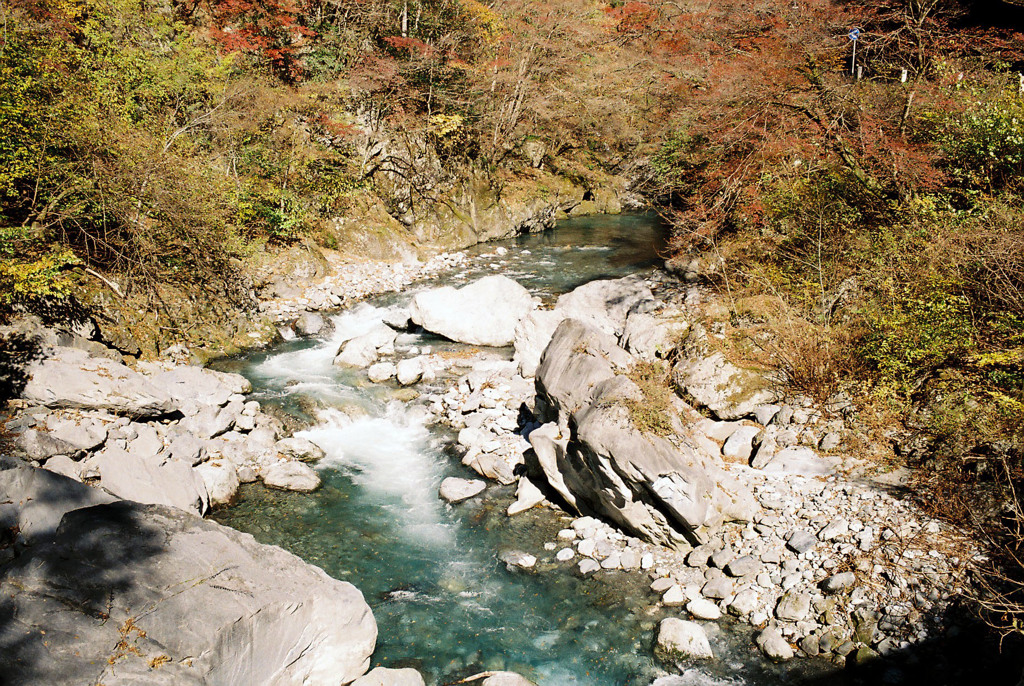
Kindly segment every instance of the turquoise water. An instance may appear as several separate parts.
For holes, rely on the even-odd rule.
[[[644,576],[607,571],[583,580],[542,546],[571,520],[551,510],[533,510],[510,519],[504,515],[513,488],[490,486],[484,497],[451,508],[437,498],[438,485],[446,475],[474,476],[445,450],[452,438],[446,431],[426,427],[418,404],[395,400],[395,388],[367,383],[364,373],[340,370],[330,364],[340,341],[367,328],[379,315],[378,307],[409,298],[408,294],[384,297],[337,315],[330,340],[286,343],[271,351],[222,362],[216,366],[245,374],[252,380],[258,400],[316,420],[303,434],[322,446],[328,455],[319,468],[325,485],[312,495],[268,491],[258,486],[247,487],[239,504],[214,516],[217,520],[287,549],[362,590],[379,624],[379,641],[373,664],[417,667],[431,683],[449,684],[481,670],[508,669],[522,673],[542,686],[647,684],[663,673],[650,656],[655,624],[663,616],[647,608],[655,599]],[[563,222],[555,231],[473,249],[473,267],[444,281],[457,283],[496,270],[513,277],[541,296],[552,297],[593,279],[619,277],[655,266],[665,229],[650,215],[628,215]],[[791,668],[768,668],[755,656],[747,630],[732,633],[708,627],[719,661],[688,672],[686,684],[741,683],[741,679],[773,683]],[[500,550],[523,549],[539,558],[536,572],[510,571],[496,558]],[[420,336],[405,342],[433,349],[459,346]],[[504,257],[494,254],[499,245],[509,249]]]

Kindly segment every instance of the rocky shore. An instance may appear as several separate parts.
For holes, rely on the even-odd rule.
[[[881,484],[860,478],[863,464],[846,450],[856,411],[847,397],[833,397],[825,406],[783,395],[770,377],[732,363],[715,345],[714,306],[700,290],[661,276],[592,282],[561,297],[549,310],[511,279],[492,275],[464,287],[420,291],[407,306],[392,308],[369,333],[341,343],[335,364],[365,369],[369,381],[423,389],[416,402],[433,421],[455,430],[463,463],[488,480],[517,486],[509,517],[536,506],[560,509],[574,517],[553,541],[537,541],[534,549],[497,551],[509,567],[584,575],[620,572],[648,575],[652,606],[677,609],[656,631],[655,652],[667,668],[716,656],[705,626],[728,615],[751,625],[751,641],[771,660],[824,656],[839,662],[867,662],[947,631],[943,613],[966,584],[965,567],[976,551],[959,533],[928,519]],[[29,320],[18,325],[42,344],[7,427],[22,463],[3,462],[5,589],[30,589],[3,595],[5,666],[25,684],[51,653],[62,656],[51,674],[103,674],[106,683],[166,683],[164,677],[218,684],[219,669],[281,674],[277,683],[337,683],[338,655],[344,655],[344,684],[423,684],[416,672],[376,669],[365,676],[377,629],[358,591],[286,553],[199,518],[212,506],[230,504],[242,482],[260,481],[267,487],[309,492],[320,484],[312,464],[323,452],[307,440],[287,436],[281,422],[245,396],[252,388],[244,377],[165,361],[127,365],[86,331],[52,330]],[[328,294],[344,290],[349,298],[401,288],[418,277],[464,266],[467,257],[456,252],[402,271],[352,266],[313,294],[265,305],[287,336],[324,334],[331,322],[314,310],[338,305]],[[189,643],[160,638],[186,620],[186,608],[229,603],[232,612],[201,620]],[[459,356],[424,353],[401,336],[421,330],[474,346]],[[236,580],[216,593],[251,593],[250,603],[176,595],[183,584],[196,593],[225,574]],[[439,494],[455,507],[487,489],[484,480],[448,479]],[[355,630],[338,633],[310,607],[335,602]],[[80,609],[61,633],[54,632],[45,606],[54,600]],[[678,391],[660,399],[647,381],[659,369]],[[221,558],[174,542],[207,536]],[[95,586],[66,584],[91,565],[100,571]],[[195,554],[209,558],[201,583],[186,563]],[[271,580],[280,576],[315,579],[282,591]],[[480,675],[476,682],[497,684],[522,677],[501,673]],[[119,551],[138,548],[152,552],[129,560]],[[277,560],[275,569],[256,569],[262,556]],[[317,670],[327,663],[335,673],[322,681]],[[178,607],[165,616],[152,608]]]

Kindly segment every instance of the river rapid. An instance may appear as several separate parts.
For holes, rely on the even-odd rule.
[[[445,283],[456,285],[496,271],[517,280],[545,301],[591,280],[652,271],[658,263],[667,231],[651,214],[568,220],[552,231],[472,248],[464,271],[364,302],[332,316],[335,329],[327,338],[286,342],[272,349],[217,363],[217,369],[242,373],[254,383],[254,398],[300,417],[309,427],[298,433],[320,445],[328,454],[318,467],[324,486],[311,495],[246,487],[238,504],[214,515],[218,521],[254,535],[261,542],[279,545],[363,591],[380,627],[374,665],[418,668],[429,683],[448,684],[485,669],[518,671],[542,686],[672,684],[774,683],[809,676],[823,667],[803,660],[779,667],[764,662],[751,644],[749,630],[724,621],[707,625],[720,659],[669,677],[651,655],[654,628],[667,611],[657,608],[643,573],[603,572],[583,579],[540,547],[571,523],[571,517],[550,509],[534,509],[511,518],[504,515],[514,488],[491,485],[483,495],[452,508],[437,497],[439,483],[447,476],[475,477],[451,451],[451,431],[425,423],[426,414],[406,388],[367,382],[365,370],[342,369],[331,364],[340,342],[366,331],[386,307],[407,301],[415,290]],[[397,350],[459,354],[464,347],[428,335],[400,335]],[[514,548],[530,551],[541,559],[534,571],[512,571],[497,559],[498,552]],[[422,394],[444,389],[445,378],[415,387]],[[488,353],[509,360],[511,349]]]

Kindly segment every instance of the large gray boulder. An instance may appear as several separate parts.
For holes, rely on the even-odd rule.
[[[754,414],[755,408],[774,401],[777,395],[764,375],[758,371],[740,367],[726,359],[722,353],[710,350],[703,327],[695,325],[684,346],[684,354],[672,370],[672,381],[699,405],[707,408],[717,417],[724,420],[739,419]]]
[[[679,660],[702,659],[714,658],[713,653],[706,633],[700,624],[690,621],[671,617],[662,620],[658,628],[658,633],[655,646],[655,654],[665,662],[674,662]]]
[[[150,376],[153,384],[167,392],[179,406],[188,404],[211,405],[221,406],[227,403],[232,395],[250,393],[252,389],[250,382],[241,375],[222,372],[194,366],[178,366],[166,371],[154,371]]]
[[[14,620],[0,622],[0,671],[11,686],[38,684],[69,686],[86,683],[123,684],[275,684],[337,685],[351,682],[366,671],[376,638],[376,626],[370,610],[358,590],[277,547],[258,544],[249,536],[172,508],[121,502],[72,511],[65,515],[53,540],[23,550],[0,582],[0,615]]]
[[[96,409],[136,417],[148,417],[165,415],[175,410],[177,405],[172,396],[145,376],[118,362],[109,359],[92,357],[80,350],[69,348],[55,348],[49,357],[30,363],[26,369],[30,377],[21,396],[28,402],[54,408]]]
[[[535,376],[542,354],[550,342],[556,328],[567,316],[566,312],[555,310],[536,310],[529,313],[520,320],[515,329],[514,335],[515,359],[519,366],[520,375],[527,378]]]
[[[426,330],[458,342],[489,346],[507,346],[513,344],[516,325],[534,306],[532,298],[527,290],[513,280],[501,275],[491,275],[483,278],[461,288],[443,287],[418,293],[413,299],[410,308],[410,315],[413,322]]]
[[[614,280],[602,280],[589,282],[558,298],[555,310],[564,316],[573,318],[595,327],[608,334],[618,336],[622,334],[625,327],[628,315],[632,312],[641,312],[653,308],[657,303],[642,277],[631,276]]]
[[[116,501],[113,496],[51,471],[10,464],[0,466],[0,529],[7,530],[17,527],[22,537],[30,543],[52,537],[65,513],[73,510]]]
[[[342,344],[334,360],[335,365],[361,368],[370,366],[376,361],[381,353],[387,351],[392,351],[397,332],[382,322],[379,322],[367,332],[346,341]]]
[[[108,446],[94,456],[93,461],[100,473],[100,484],[103,489],[120,498],[146,504],[157,504],[170,506],[201,515],[206,513],[209,506],[209,497],[202,477],[195,473],[190,463],[171,458],[163,459],[159,457],[148,458],[133,454],[114,446]]]
[[[273,488],[302,492],[312,492],[321,486],[321,480],[314,470],[302,462],[282,460],[272,463],[263,470],[262,474],[264,485]]]

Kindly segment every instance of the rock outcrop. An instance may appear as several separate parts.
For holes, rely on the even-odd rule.
[[[376,638],[376,623],[360,592],[277,547],[258,544],[251,537],[171,507],[123,502],[94,504],[100,492],[62,477],[20,466],[0,471],[0,500],[16,503],[0,510],[5,522],[34,523],[32,545],[19,546],[0,583],[0,665],[6,684],[232,684],[348,684],[366,671]],[[67,508],[56,531],[31,512],[45,508],[51,519]]]

